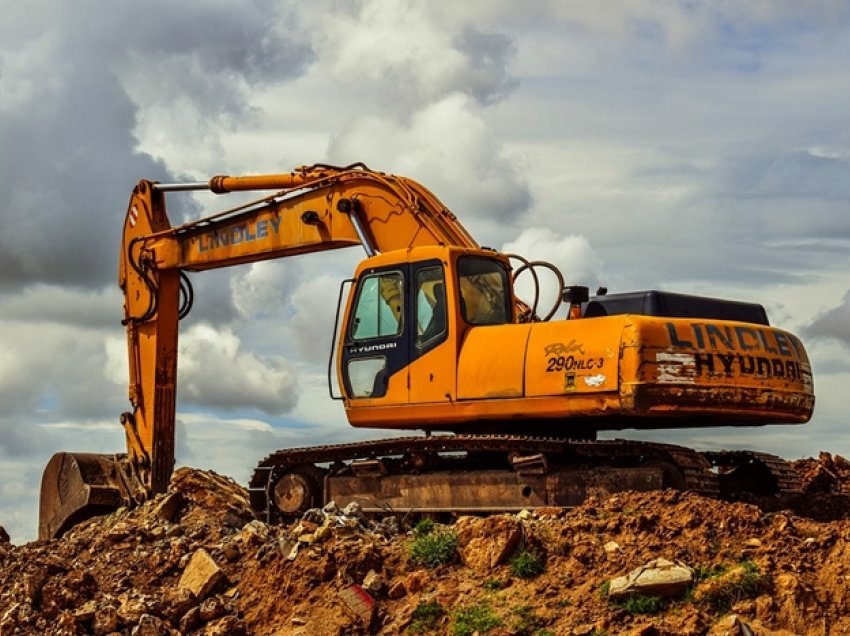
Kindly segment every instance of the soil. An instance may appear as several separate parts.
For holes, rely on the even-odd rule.
[[[819,457],[793,462],[806,490],[799,496],[748,502],[726,502],[671,490],[646,493],[628,492],[591,500],[570,511],[556,509],[480,518],[463,517],[448,525],[424,523],[411,530],[406,519],[366,520],[355,507],[308,512],[302,520],[287,526],[269,526],[252,518],[245,489],[228,478],[207,471],[181,469],[175,473],[169,493],[139,507],[86,521],[57,540],[14,546],[0,532],[0,634],[269,635],[451,634],[608,635],[696,634],[731,635],[850,634],[850,461],[823,452]],[[686,566],[695,580],[666,597],[641,594],[614,601],[607,594],[611,581],[658,558]]]

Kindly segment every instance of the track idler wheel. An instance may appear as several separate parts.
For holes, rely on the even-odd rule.
[[[290,468],[276,479],[270,490],[270,500],[281,516],[286,519],[293,519],[311,508],[321,507],[323,503],[323,476],[322,471],[311,465],[305,465]]]

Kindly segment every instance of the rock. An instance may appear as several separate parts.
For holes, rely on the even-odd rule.
[[[325,521],[320,527],[318,527],[314,534],[315,539],[318,541],[323,541],[329,538],[333,533],[333,527],[334,523],[331,517],[328,517]]]
[[[505,515],[499,515],[482,519],[470,517],[463,517],[456,522],[455,530],[458,535],[458,551],[463,562],[466,566],[481,572],[487,572],[506,560],[519,544],[522,538],[522,524],[516,517]]]
[[[236,561],[241,556],[241,552],[238,546],[233,543],[229,543],[223,550],[223,555],[227,561],[232,562]]]
[[[138,624],[131,630],[131,636],[170,636],[177,633],[158,617],[149,614],[145,614],[140,617]]]
[[[92,629],[94,636],[104,636],[116,631],[119,626],[119,620],[117,608],[111,605],[104,605],[96,610],[93,620]]]
[[[203,632],[204,636],[245,636],[247,632],[244,622],[238,617],[230,615],[220,618],[213,622],[206,625]]]
[[[371,593],[376,594],[380,592],[384,587],[384,583],[380,575],[373,570],[369,570],[369,571],[362,581],[362,587]]]
[[[517,513],[516,517],[521,520],[529,520],[533,518],[533,514],[528,510],[524,509]]]
[[[228,613],[229,609],[221,597],[215,596],[204,600],[199,607],[200,617],[201,621],[208,622],[221,617]]]
[[[377,613],[377,609],[375,601],[371,595],[359,585],[353,584],[341,589],[338,594],[345,606],[362,625],[368,629],[372,625]]]
[[[158,540],[163,539],[166,535],[166,529],[161,526],[156,526],[150,530],[149,534],[150,538],[154,540]]]
[[[318,525],[314,523],[302,519],[291,531],[291,534],[297,537],[302,536],[306,534],[312,534],[318,529]]]
[[[303,514],[301,519],[304,521],[308,521],[319,525],[323,524],[326,520],[327,515],[323,511],[322,509],[317,508],[313,508],[308,510]]]
[[[758,548],[762,546],[762,543],[760,539],[756,538],[750,538],[745,541],[745,546],[751,548]]]
[[[48,579],[48,573],[44,570],[40,570],[34,573],[26,575],[23,579],[23,589],[25,597],[33,607],[38,607],[40,603],[42,590]]]
[[[362,508],[361,503],[354,501],[350,502],[343,508],[342,513],[344,516],[359,519],[363,518]]]
[[[392,584],[388,590],[387,597],[392,600],[396,600],[401,598],[405,596],[406,592],[405,587],[403,581],[399,580]]]
[[[706,636],[753,636],[754,632],[746,623],[741,620],[737,614],[731,614],[716,622],[708,632]]]
[[[180,619],[178,627],[180,632],[184,634],[188,633],[195,629],[199,625],[201,624],[200,611],[199,607],[193,607]]]
[[[297,556],[300,546],[301,545],[297,542],[282,538],[279,541],[279,548],[282,555],[289,561],[293,561]]]
[[[8,533],[4,527],[0,525],[0,543],[5,544],[11,543],[10,542],[10,537]]]
[[[207,551],[202,548],[194,552],[185,569],[178,584],[178,588],[188,589],[200,600],[204,599],[219,581],[223,580],[223,573]]]
[[[163,615],[175,623],[192,608],[196,606],[197,602],[194,594],[188,588],[169,588],[164,591],[161,599],[161,603]]]
[[[224,525],[233,528],[240,529],[252,521],[252,516],[248,511],[232,509],[226,513],[223,521]]]
[[[322,508],[322,512],[327,515],[331,515],[336,516],[340,515],[340,510],[337,505],[335,501],[331,500]]]
[[[178,513],[185,504],[185,499],[183,495],[180,491],[171,491],[163,496],[156,505],[153,513],[162,520],[170,523],[174,523]]]
[[[270,534],[269,526],[261,521],[253,520],[244,525],[241,529],[239,534],[242,544],[247,546],[252,545],[260,545],[269,540]]]
[[[683,593],[693,581],[693,571],[688,567],[682,564],[676,564],[666,559],[660,558],[651,561],[641,567],[634,570],[627,575],[615,578],[610,582],[609,597],[614,598],[620,598],[634,594],[660,596],[677,596]]]
[[[120,621],[126,624],[134,624],[139,622],[144,614],[151,613],[152,607],[146,598],[134,598],[125,596],[117,610]]]
[[[94,617],[97,610],[97,602],[94,600],[89,600],[80,607],[76,609],[73,613],[76,621],[80,623],[87,623],[93,620]]]
[[[614,541],[608,541],[603,547],[607,555],[611,556],[615,555],[621,551],[620,545]]]

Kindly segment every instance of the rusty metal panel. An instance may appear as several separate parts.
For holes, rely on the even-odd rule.
[[[655,467],[565,469],[545,475],[519,475],[510,471],[476,471],[464,473],[443,472],[367,477],[333,476],[327,478],[325,497],[341,506],[356,500],[366,512],[394,511],[452,511],[462,513],[517,510],[551,506],[569,507],[579,505],[590,495],[602,495],[629,490],[657,490],[663,486],[663,472]]]
[[[623,400],[638,412],[695,415],[712,415],[717,423],[729,423],[738,420],[745,423],[804,422],[810,418],[814,403],[813,385],[810,362],[802,344],[793,334],[773,327],[728,321],[630,316],[628,335],[623,344]]]

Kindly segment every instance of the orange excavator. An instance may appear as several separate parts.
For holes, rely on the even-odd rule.
[[[166,490],[174,465],[174,432],[177,383],[178,322],[192,309],[192,287],[186,273],[359,245],[367,252],[351,280],[342,282],[328,372],[332,398],[341,399],[351,426],[421,432],[373,441],[279,450],[260,461],[248,483],[252,506],[259,517],[270,522],[285,520],[334,499],[340,506],[356,500],[366,512],[479,513],[576,504],[592,493],[672,487],[716,496],[771,495],[798,488],[792,469],[779,457],[753,451],[701,452],[676,445],[622,440],[597,440],[597,431],[805,423],[815,407],[810,364],[801,341],[791,333],[771,326],[761,305],[656,291],[589,295],[587,287],[564,287],[561,274],[551,264],[514,257],[478,245],[459,221],[428,189],[410,179],[373,171],[360,164],[338,167],[318,164],[285,174],[239,177],[217,176],[207,182],[167,184],[141,180],[134,190],[125,217],[119,267],[130,368],[129,397],[132,409],[119,417],[126,435],[127,454],[56,453],[49,462],[42,478],[39,534],[42,539],[54,538],[86,518],[140,502]],[[205,189],[217,194],[267,190],[267,196],[173,228],[166,213],[167,193]],[[513,280],[527,271],[537,281],[540,266],[554,271],[560,282],[567,316],[552,319],[558,304],[541,320],[535,300],[528,304],[515,297]]]

